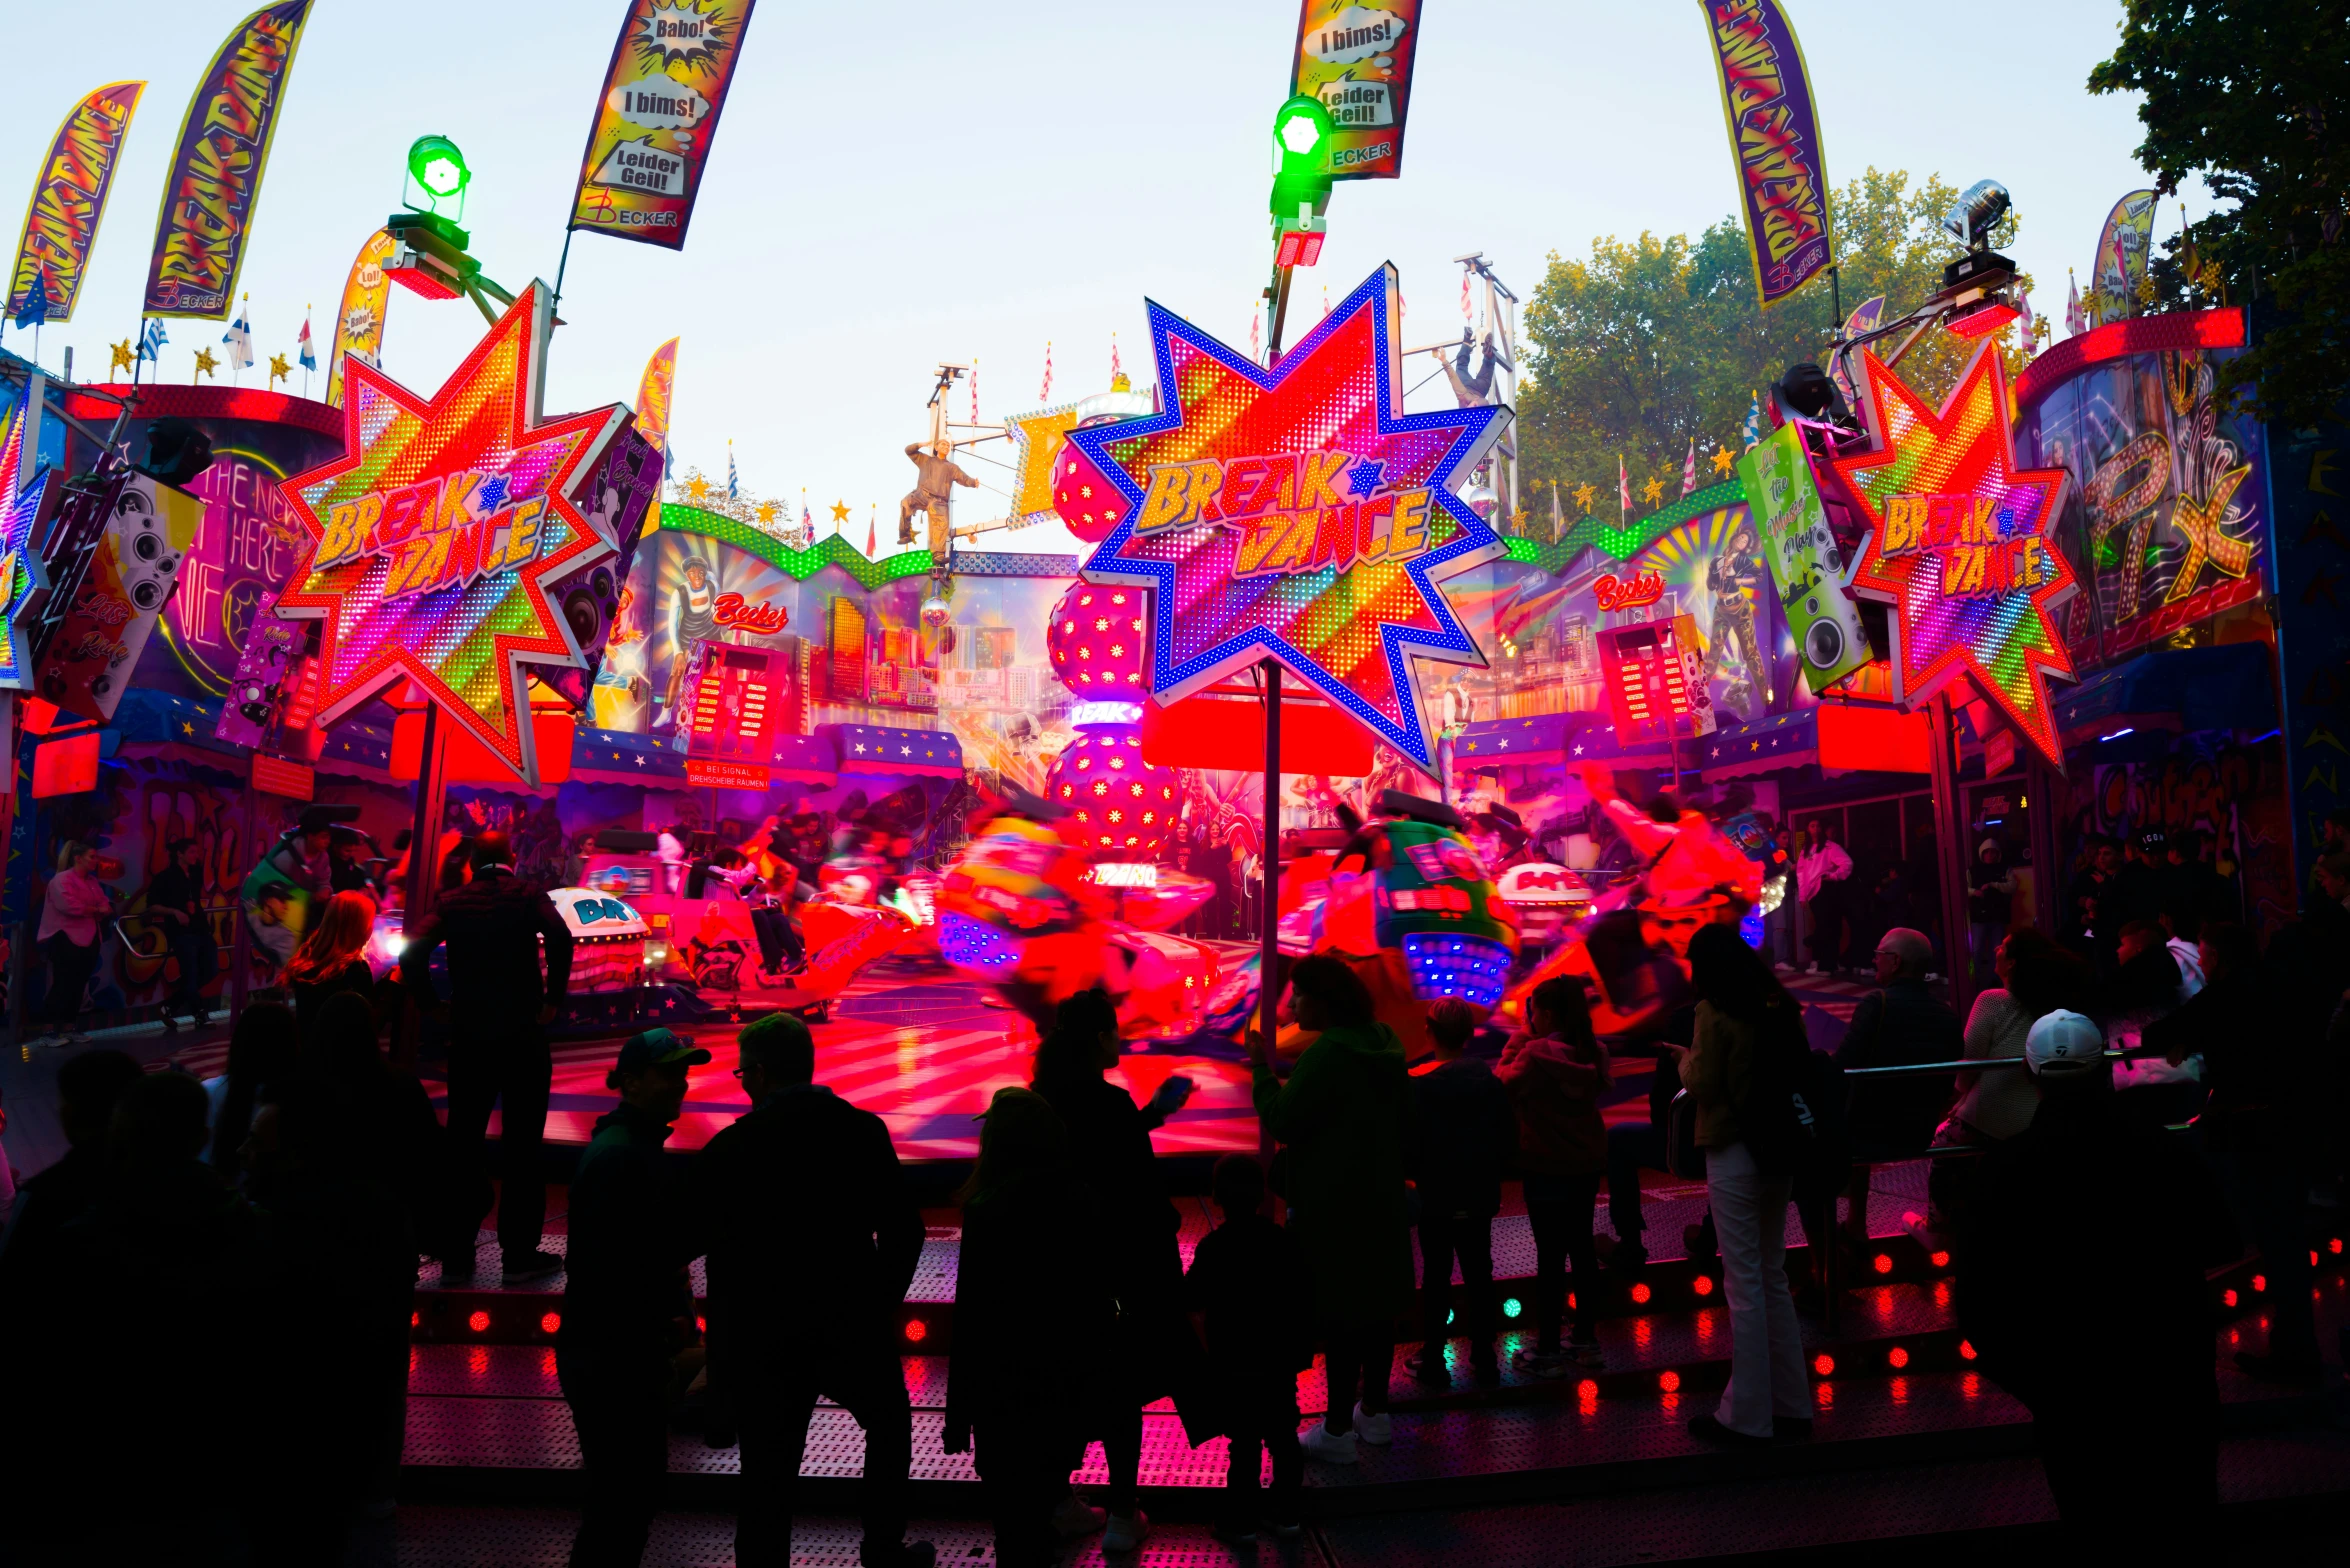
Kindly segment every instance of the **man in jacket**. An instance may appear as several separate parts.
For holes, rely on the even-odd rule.
[[[1958,1060],[1964,1053],[1964,1030],[1954,1010],[1927,990],[1924,977],[1934,957],[1931,940],[1915,929],[1896,927],[1882,935],[1873,956],[1880,989],[1861,999],[1834,1057],[1836,1068],[1846,1071]],[[1927,1147],[1954,1094],[1955,1078],[1948,1074],[1908,1074],[1851,1080],[1846,1112],[1857,1164],[1848,1196],[1853,1200],[1847,1227],[1857,1245],[1867,1244],[1868,1162],[1912,1158]]]
[[[1508,1093],[1485,1061],[1463,1054],[1479,1020],[1473,1010],[1459,998],[1445,998],[1429,1010],[1429,1032],[1435,1047],[1435,1069],[1412,1079],[1413,1104],[1408,1155],[1420,1202],[1418,1229],[1422,1267],[1422,1350],[1406,1363],[1420,1382],[1442,1386],[1449,1381],[1445,1357],[1454,1258],[1458,1258],[1464,1286],[1459,1318],[1467,1334],[1469,1358],[1479,1383],[1497,1380],[1491,1226],[1500,1204],[1501,1180],[1516,1150],[1517,1124]]]
[[[620,1105],[599,1121],[570,1188],[568,1267],[557,1350],[559,1382],[571,1409],[581,1448],[585,1503],[571,1558],[572,1568],[633,1568],[641,1559],[667,1476],[668,1395],[673,1359],[694,1313],[687,1265],[701,1250],[695,1207],[661,1153],[686,1094],[688,1068],[710,1062],[711,1053],[661,1027],[625,1041],[606,1083],[620,1093]]]
[[[2193,1552],[2216,1510],[2219,1403],[2203,1267],[2225,1251],[2226,1224],[2216,1193],[2183,1142],[2115,1114],[2102,1030],[2081,1014],[2057,1009],[2034,1022],[2024,1057],[2040,1094],[2031,1128],[1984,1154],[1965,1225],[1958,1286],[1959,1320],[1987,1371],[2031,1410],[2042,1461],[2064,1525],[2109,1553],[2118,1543],[2153,1548],[2165,1559]],[[2096,1353],[2084,1354],[2083,1325],[2095,1324]]]
[[[545,1031],[566,997],[573,947],[570,931],[548,897],[515,879],[507,834],[490,831],[473,840],[473,880],[443,893],[421,925],[413,930],[400,962],[403,983],[429,1015],[450,1028],[448,1132],[458,1167],[478,1177],[469,1213],[454,1217],[456,1226],[468,1237],[488,1211],[485,1134],[491,1110],[502,1102],[498,1234],[507,1281],[546,1275],[564,1266],[560,1257],[538,1250],[546,1205],[541,1150],[553,1069]],[[447,943],[451,1001],[438,1003],[429,978],[432,953]],[[461,1247],[444,1265],[444,1280],[471,1278],[470,1251]]]
[[[697,1209],[708,1221],[710,1386],[722,1417],[739,1435],[744,1493],[738,1515],[737,1560],[746,1568],[784,1568],[790,1561],[794,1498],[812,1410],[820,1394],[847,1409],[865,1431],[862,1562],[869,1568],[928,1568],[934,1549],[926,1542],[905,1543],[912,1417],[896,1340],[897,1314],[919,1260],[925,1232],[883,1120],[813,1083],[814,1045],[801,1019],[779,1012],[741,1030],[739,1078],[753,1109],[713,1137],[696,1165]]]
[[[206,1022],[210,1013],[201,991],[218,972],[217,945],[203,910],[201,850],[195,838],[175,838],[167,847],[168,864],[150,880],[145,912],[149,923],[159,928],[177,965],[177,985],[162,1009],[166,1032],[175,1030],[174,1014],[187,1012],[196,1026]]]

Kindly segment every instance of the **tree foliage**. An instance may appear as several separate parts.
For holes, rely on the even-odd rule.
[[[1825,359],[1833,323],[1832,288],[1824,275],[1767,313],[1759,306],[1743,228],[1733,215],[1691,240],[1686,236],[1596,239],[1587,262],[1553,255],[1523,317],[1528,379],[1518,404],[1523,473],[1520,505],[1546,521],[1553,481],[1567,517],[1580,513],[1574,493],[1588,485],[1594,511],[1613,511],[1619,453],[1633,485],[1635,514],[1653,509],[1641,492],[1653,477],[1667,499],[1678,497],[1688,446],[1698,445],[1701,483],[1712,483],[1714,449],[1741,450],[1740,433],[1754,396],[1794,362]],[[1959,252],[1938,224],[1959,193],[1936,175],[1913,188],[1908,174],[1870,169],[1843,187],[1833,206],[1844,310],[1882,293],[1889,316],[1912,308],[1941,287],[1943,266]],[[1904,377],[1935,398],[1951,385],[1973,347],[1937,331],[1901,362]],[[2004,245],[2015,233],[2012,214],[1993,238]]]
[[[2153,271],[2159,295],[2176,304],[2208,304],[2224,288],[2235,303],[2265,303],[2257,347],[2221,367],[2225,386],[2244,390],[2261,416],[2310,427],[2337,409],[2350,385],[2350,232],[2350,12],[2337,0],[2126,0],[2119,45],[2088,77],[2093,93],[2139,92],[2145,137],[2136,154],[2166,195],[2192,173],[2231,207],[2195,223],[2190,246],[2175,242]]]

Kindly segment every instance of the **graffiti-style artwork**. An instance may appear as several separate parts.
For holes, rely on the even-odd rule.
[[[2247,415],[2227,409],[2215,390],[2216,366],[2235,349],[2124,354],[2089,366],[2039,399],[2020,419],[2016,438],[2019,463],[2066,468],[2073,476],[2056,536],[2090,588],[2075,601],[2065,633],[2081,665],[2098,665],[2163,642],[2224,614],[2255,615],[2266,588],[2268,527],[2263,429]]]
[[[704,643],[781,649],[802,631],[803,585],[788,573],[750,553],[705,536],[664,530],[644,541],[594,695],[597,727],[638,732],[674,730],[685,691],[687,666],[694,649]]]

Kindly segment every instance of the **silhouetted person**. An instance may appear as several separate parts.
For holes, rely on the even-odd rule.
[[[920,1568],[934,1559],[929,1542],[905,1543],[912,1416],[897,1344],[897,1314],[919,1261],[925,1231],[884,1122],[813,1082],[814,1048],[805,1023],[777,1012],[741,1029],[737,1075],[753,1108],[713,1138],[695,1163],[695,1205],[707,1227],[709,1386],[721,1429],[738,1433],[743,1467],[735,1552],[740,1568],[788,1568],[795,1493],[811,1414],[819,1396],[848,1410],[865,1432],[863,1562],[870,1568]]]
[[[445,892],[410,938],[401,961],[402,982],[426,1013],[450,1028],[447,1124],[453,1152],[475,1181],[464,1219],[476,1226],[488,1211],[485,1133],[493,1107],[500,1108],[502,1189],[498,1199],[498,1237],[507,1281],[546,1275],[564,1266],[560,1257],[538,1250],[546,1205],[540,1159],[553,1068],[544,1028],[553,1021],[566,996],[573,945],[567,926],[548,898],[514,878],[507,835],[490,831],[472,841],[473,880]],[[437,1003],[429,979],[432,952],[447,943],[451,1002]],[[474,1260],[469,1253],[444,1259],[444,1280],[470,1280]]]
[[[619,1106],[599,1120],[569,1190],[569,1247],[557,1358],[559,1379],[580,1441],[585,1501],[570,1559],[573,1568],[632,1567],[640,1561],[667,1481],[669,1393],[673,1362],[694,1312],[687,1266],[701,1251],[700,1230],[683,1181],[665,1163],[662,1149],[683,1106],[689,1067],[710,1062],[710,1054],[664,1028],[652,1028],[625,1041],[606,1084],[620,1093]]]
[[[241,1154],[257,1104],[265,1087],[283,1080],[297,1071],[299,1052],[296,1021],[291,1009],[278,1001],[252,1002],[238,1015],[232,1031],[224,1074],[204,1083],[211,1107],[211,1134],[205,1158],[226,1182],[237,1182],[243,1169]]]
[[[1122,1051],[1115,1007],[1097,986],[1064,1000],[1037,1054],[1033,1089],[1051,1104],[1068,1132],[1071,1174],[1088,1195],[1090,1240],[1107,1266],[1109,1286],[1120,1307],[1110,1354],[1098,1371],[1085,1435],[1102,1441],[1109,1481],[1107,1519],[1099,1520],[1081,1498],[1065,1505],[1055,1519],[1064,1536],[1102,1528],[1104,1551],[1131,1552],[1149,1531],[1138,1505],[1143,1406],[1174,1391],[1189,1338],[1178,1306],[1183,1268],[1177,1243],[1180,1221],[1154,1156],[1149,1134],[1188,1098],[1190,1079],[1169,1077],[1146,1108],[1137,1108],[1128,1092],[1103,1077]]]
[[[386,1395],[406,1375],[416,1247],[397,1195],[374,1172],[356,1098],[333,1080],[299,1074],[271,1089],[254,1119],[247,1148],[247,1195],[267,1221],[271,1295],[299,1301],[299,1310],[272,1316],[269,1353],[257,1369],[268,1413],[258,1453],[269,1482],[245,1498],[247,1525],[258,1564],[339,1563],[355,1512],[363,1498],[382,1499]]]
[[[1212,1175],[1212,1195],[1225,1221],[1198,1243],[1185,1282],[1186,1304],[1200,1322],[1207,1351],[1207,1386],[1219,1427],[1230,1439],[1225,1488],[1216,1512],[1215,1535],[1234,1543],[1252,1540],[1263,1523],[1285,1537],[1299,1533],[1303,1459],[1298,1437],[1297,1376],[1312,1363],[1312,1287],[1303,1251],[1293,1234],[1259,1213],[1264,1195],[1264,1171],[1252,1155],[1234,1154],[1219,1158]],[[1260,1455],[1269,1455],[1273,1472],[1271,1493],[1260,1495]]]
[[[2142,1045],[2177,1066],[2192,1054],[2201,1056],[2208,1101],[2197,1129],[2207,1161],[2239,1228],[2258,1247],[2270,1284],[2266,1302],[2271,1327],[2265,1352],[2239,1352],[2235,1360],[2249,1375],[2302,1383],[2318,1376],[2320,1360],[2310,1296],[2313,1274],[2307,1240],[2307,1102],[2319,1084],[2309,1015],[2293,1008],[2297,976],[2261,970],[2250,932],[2231,922],[2212,922],[2201,928],[2200,953],[2207,984],[2194,998],[2142,1030]]]
[[[330,996],[355,993],[373,1005],[376,998],[376,980],[365,953],[373,935],[376,907],[371,894],[342,890],[312,908],[308,931],[281,972],[280,981],[290,995],[303,1038],[311,1036],[317,1015]]]
[[[1609,1057],[1595,1036],[1582,981],[1563,975],[1542,983],[1527,1000],[1526,1026],[1505,1045],[1498,1070],[1514,1115],[1516,1159],[1537,1255],[1533,1308],[1535,1344],[1516,1353],[1515,1365],[1536,1377],[1559,1378],[1572,1367],[1596,1368],[1603,1364],[1595,1331],[1597,1282],[1593,1211],[1608,1153],[1598,1098],[1612,1083]],[[1568,1263],[1574,1268],[1573,1330],[1565,1346],[1561,1343],[1562,1317],[1568,1313]]]
[[[1895,926],[1879,939],[1872,958],[1880,988],[1861,999],[1833,1059],[1845,1071],[1958,1060],[1965,1050],[1965,1032],[1955,1012],[1926,988],[1925,976],[1933,961],[1933,942],[1918,930]],[[1848,1080],[1847,1125],[1857,1166],[1846,1194],[1851,1203],[1845,1233],[1857,1246],[1868,1244],[1869,1163],[1913,1158],[1930,1143],[1953,1097],[1953,1074],[1904,1074]]]
[[[948,1453],[971,1451],[995,1534],[995,1561],[1004,1568],[1040,1568],[1057,1560],[1061,1543],[1052,1523],[1055,1506],[1067,1495],[1067,1476],[1082,1454],[1083,1385],[1108,1342],[1114,1309],[1103,1275],[1087,1246],[1085,1200],[1068,1175],[1067,1132],[1049,1103],[1030,1090],[998,1089],[984,1115],[978,1160],[960,1195],[964,1214],[942,1446]]]
[[[2219,1405],[2204,1265],[2224,1255],[2226,1226],[2215,1191],[2182,1140],[2115,1115],[2101,1029],[2079,1013],[2059,1010],[2042,1015],[2029,1030],[2025,1059],[2041,1098],[2030,1128],[1982,1156],[1959,1252],[1958,1317],[1985,1370],[2031,1410],[2043,1465],[2066,1529],[2107,1555],[2139,1547],[2164,1560],[2188,1560],[2202,1544],[2216,1508]],[[2082,1344],[2084,1324],[2094,1324],[2094,1353]]]
[[[1402,1048],[1391,1029],[1374,1019],[1372,998],[1361,979],[1338,958],[1317,955],[1299,961],[1291,971],[1287,1011],[1299,1028],[1317,1033],[1283,1082],[1273,1072],[1270,1046],[1259,1033],[1250,1035],[1255,1103],[1264,1131],[1288,1148],[1286,1195],[1295,1231],[1309,1258],[1327,1374],[1327,1412],[1303,1440],[1307,1455],[1333,1463],[1355,1463],[1358,1438],[1378,1445],[1391,1441],[1388,1396],[1396,1321],[1410,1306],[1413,1285],[1403,1155],[1410,1091]]]
[[[59,1120],[69,1148],[59,1160],[22,1183],[14,1216],[0,1242],[0,1279],[11,1269],[28,1266],[43,1247],[53,1244],[60,1229],[81,1216],[102,1189],[107,1172],[107,1136],[117,1100],[144,1075],[136,1061],[121,1051],[95,1050],[69,1057],[58,1069]]]
[[[1428,1021],[1437,1066],[1411,1080],[1414,1103],[1409,1166],[1420,1199],[1421,1315],[1422,1349],[1406,1363],[1420,1381],[1440,1386],[1450,1381],[1445,1359],[1454,1259],[1458,1259],[1463,1282],[1460,1322],[1468,1340],[1468,1358],[1480,1383],[1498,1377],[1491,1227],[1500,1205],[1502,1179],[1517,1149],[1517,1123],[1508,1092],[1485,1061],[1462,1054],[1478,1022],[1474,1010],[1458,998],[1445,998],[1429,1008]]]
[[[192,1025],[202,1025],[209,1020],[209,1006],[202,992],[219,970],[217,943],[203,909],[202,848],[194,838],[180,837],[167,844],[167,864],[150,879],[145,906],[146,920],[160,931],[177,966],[176,984],[160,1010],[167,1034],[176,1030],[176,1014],[188,1013]]]

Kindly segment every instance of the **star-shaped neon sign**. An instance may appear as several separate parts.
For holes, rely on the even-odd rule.
[[[575,483],[625,425],[626,411],[618,406],[541,423],[536,419],[541,351],[551,314],[544,285],[532,285],[431,398],[420,398],[356,355],[347,360],[344,455],[284,482],[283,493],[307,538],[277,612],[290,618],[322,618],[318,712],[329,723],[397,680],[413,680],[441,710],[531,784],[538,780],[523,665],[578,666],[578,645],[548,586],[613,550],[567,499]]]
[[[1505,542],[1452,491],[1500,435],[1509,410],[1484,407],[1403,413],[1395,274],[1391,266],[1374,273],[1269,370],[1152,302],[1147,315],[1164,411],[1069,432],[1055,483],[1055,506],[1073,528],[1111,527],[1083,569],[1090,580],[1151,585],[1151,695],[1172,702],[1269,654],[1423,770],[1434,767],[1434,737],[1418,685],[1424,660],[1483,666],[1485,660],[1436,585],[1506,551]]]
[[[2016,729],[2059,768],[2063,758],[2045,683],[2047,675],[2075,678],[2069,651],[2051,613],[2077,589],[2074,571],[2050,540],[2066,475],[2061,469],[2021,470],[2015,465],[2010,400],[2000,359],[1986,343],[1937,412],[1871,354],[1864,354],[1863,394],[1879,449],[1833,462],[1872,526],[1852,584],[1855,592],[1893,604],[1891,669],[1896,699],[1913,708],[1957,676],[1969,675]]]
[[[29,482],[24,478],[26,410],[20,408],[6,422],[5,436],[0,438],[0,690],[32,689],[31,651],[18,617],[35,590],[46,585],[38,552],[29,546],[58,482],[55,473],[45,464],[38,464]]]

